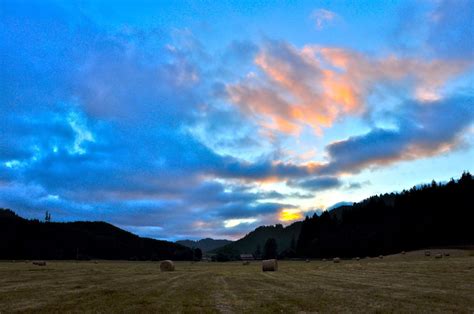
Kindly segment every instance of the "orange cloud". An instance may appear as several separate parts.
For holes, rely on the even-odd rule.
[[[467,66],[465,61],[429,60],[391,56],[383,58],[375,58],[346,49],[314,46],[305,46],[301,50],[289,44],[278,42],[270,42],[265,45],[255,59],[255,63],[262,71],[262,75],[245,79],[239,83],[227,85],[227,93],[231,102],[256,119],[263,128],[291,135],[298,135],[305,125],[310,127],[317,133],[321,133],[323,127],[330,127],[338,117],[350,114],[361,114],[366,108],[366,99],[378,84],[402,84],[413,97],[422,101],[432,101],[440,98],[442,89],[448,80],[463,72]]]

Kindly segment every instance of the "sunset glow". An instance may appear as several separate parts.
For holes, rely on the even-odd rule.
[[[55,221],[101,220],[148,237],[172,240],[208,237],[236,239],[262,225],[287,224],[330,208],[335,204],[357,202],[372,195],[394,192],[433,180],[444,182],[474,168],[474,88],[473,1],[309,1],[287,2],[257,1],[104,1],[6,1],[0,3],[0,208],[11,208],[23,217],[41,219],[47,209]]]
[[[297,220],[301,220],[303,217],[303,215],[301,211],[296,209],[282,209],[280,213],[279,214],[279,220],[282,222],[289,222]]]

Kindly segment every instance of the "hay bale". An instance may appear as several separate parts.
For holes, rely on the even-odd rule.
[[[311,261],[308,259],[306,259],[305,262],[308,263]]]
[[[333,262],[336,263],[340,263],[340,258],[339,257],[335,257],[334,259],[333,257]]]
[[[430,251],[425,251],[425,256],[428,257],[432,254],[431,253]]]
[[[378,257],[379,259],[383,259],[383,255],[379,255]]]
[[[160,263],[160,270],[163,271],[173,271],[175,270],[175,266],[173,262],[174,261],[169,260],[165,260]]]
[[[46,262],[44,261],[33,261],[32,263],[33,265],[42,266],[46,266]]]
[[[262,271],[277,271],[278,269],[278,264],[276,259],[271,259],[267,260],[263,260],[262,263]]]
[[[244,265],[248,265],[251,263],[249,261],[245,261],[241,264]]]
[[[357,260],[355,261],[360,261],[360,258],[358,257],[354,258]]]
[[[325,262],[328,260],[325,258],[323,258],[322,261]]]
[[[443,255],[440,253],[438,254],[436,254],[435,257],[437,259],[442,258]]]
[[[404,251],[402,251],[401,254],[404,255],[407,253]]]

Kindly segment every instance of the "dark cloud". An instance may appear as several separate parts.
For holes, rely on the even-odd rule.
[[[299,187],[308,190],[314,191],[318,191],[330,189],[340,187],[343,183],[336,177],[332,177],[320,176],[322,177],[317,177],[309,179],[303,180],[294,181],[290,181],[287,183],[291,186]]]
[[[307,199],[313,198],[314,196],[314,194],[308,193],[309,194],[296,193],[292,193],[287,196],[290,198]]]
[[[315,170],[312,166],[299,165],[291,163],[274,163],[268,160],[251,163],[231,158],[223,159],[222,167],[216,168],[215,170],[216,174],[222,177],[247,179],[256,180],[262,180],[273,177],[281,179],[303,177],[307,176],[313,173]]]
[[[260,216],[260,215],[273,214],[277,213],[280,209],[285,208],[294,208],[295,206],[289,204],[271,203],[264,203],[250,204],[241,202],[243,203],[231,203],[217,209],[216,212],[219,217],[226,219],[231,219],[254,218]]]
[[[366,181],[362,182],[352,182],[346,185],[348,186],[344,187],[349,190],[354,189],[359,189],[363,187],[371,184],[371,182],[369,181]]]
[[[28,159],[34,157],[35,151],[53,149],[54,147],[66,145],[72,147],[74,143],[75,133],[67,119],[67,115],[59,109],[58,111],[40,111],[32,109],[30,115],[20,115],[14,111],[13,112],[6,110],[2,112],[0,127],[0,133],[4,135],[0,137],[0,161],[17,160]]]
[[[237,60],[246,63],[254,58],[258,51],[258,46],[254,43],[248,40],[233,40],[229,45],[224,55],[224,60],[228,62],[230,60]]]
[[[461,146],[465,132],[473,123],[473,97],[468,95],[428,103],[411,101],[401,106],[392,118],[397,124],[397,129],[388,129],[376,128],[363,135],[351,137],[345,140],[333,143],[326,147],[329,155],[329,163],[320,169],[320,173],[354,173],[368,167],[385,165],[400,161],[416,159],[430,156],[453,150]]]

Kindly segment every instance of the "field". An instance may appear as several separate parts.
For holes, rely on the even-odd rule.
[[[0,313],[20,311],[27,312],[204,312],[216,313],[221,312],[282,312],[286,313],[301,312],[458,312],[474,313],[474,253],[465,251],[451,251],[451,256],[437,259],[433,256],[437,251],[432,251],[432,257],[425,257],[422,251],[390,256],[380,259],[344,260],[337,264],[330,261],[280,261],[278,272],[262,272],[260,262],[254,262],[246,266],[239,262],[219,263],[197,262],[177,262],[175,272],[160,272],[158,262],[122,262],[100,261],[81,262],[69,261],[50,261],[44,268],[24,261],[0,261]]]

